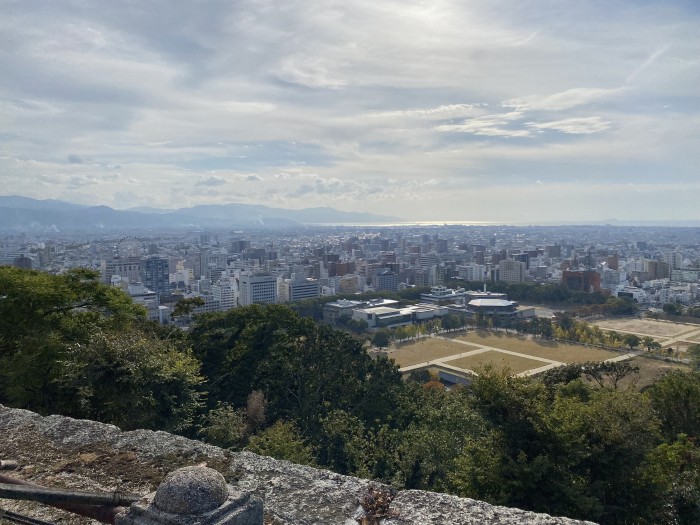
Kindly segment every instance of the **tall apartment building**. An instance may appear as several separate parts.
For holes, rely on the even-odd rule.
[[[664,279],[670,277],[670,266],[667,262],[654,260],[645,260],[645,270],[649,275],[649,279],[653,280],[656,279]]]
[[[212,284],[211,289],[213,297],[219,301],[219,309],[223,311],[236,307],[238,304],[238,292],[237,287],[233,278],[221,278],[216,284]]]
[[[499,262],[498,270],[499,268],[499,281],[502,281],[512,283],[522,282],[525,280],[526,270],[526,263],[520,261],[508,259]]]
[[[435,253],[427,253],[420,256],[418,264],[421,268],[427,268],[431,266],[437,265],[439,262],[439,256]]]
[[[338,293],[343,294],[355,294],[358,288],[357,285],[357,277],[352,274],[348,274],[339,278],[338,283]]]
[[[385,290],[390,291],[398,291],[398,275],[388,268],[382,268],[377,270],[375,274],[373,284],[375,291]]]
[[[461,278],[468,281],[475,281],[479,282],[488,280],[488,274],[487,267],[484,265],[475,263],[471,263],[463,266],[458,266],[457,268],[460,279]]]
[[[261,273],[245,272],[241,274],[239,281],[239,305],[246,306],[253,304],[269,304],[277,302],[277,277],[267,273]]]
[[[684,265],[683,264],[683,257],[681,252],[677,251],[669,252],[663,254],[664,260],[669,266],[671,270],[674,269],[682,269]]]
[[[170,295],[170,282],[169,259],[158,256],[152,256],[141,261],[142,269],[142,282],[147,288],[157,293],[159,297]]]

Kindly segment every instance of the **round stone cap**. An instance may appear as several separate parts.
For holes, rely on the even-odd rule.
[[[158,488],[153,502],[157,508],[168,513],[183,515],[205,514],[221,506],[226,500],[228,496],[228,488],[224,477],[217,471],[208,467],[192,466],[178,469],[168,474]]]

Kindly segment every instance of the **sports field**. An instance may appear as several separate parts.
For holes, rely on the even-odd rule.
[[[388,352],[387,357],[393,359],[399,367],[404,367],[424,363],[438,359],[457,355],[475,349],[466,347],[457,343],[436,338],[424,338],[419,340],[396,344],[391,347]]]
[[[490,350],[485,352],[480,353],[447,361],[446,364],[460,368],[464,370],[475,370],[489,364],[496,368],[509,368],[513,374],[521,373],[533,369],[539,368],[547,364],[543,362],[519,356],[508,354],[501,352]]]
[[[461,373],[467,376],[489,364],[497,368],[508,368],[514,375],[531,375],[532,371],[542,371],[542,368],[555,368],[569,363],[625,359],[625,354],[607,351],[582,345],[566,344],[542,340],[500,332],[479,331],[474,332],[451,334],[445,337],[432,337],[392,345],[388,352],[388,357],[394,359],[404,373],[424,368],[434,371],[443,370],[450,373]],[[624,380],[623,385],[634,380],[638,389],[649,385],[664,373],[674,369],[689,370],[685,365],[637,356],[629,355],[630,362],[640,367],[640,372]],[[677,346],[681,346],[681,353],[689,343],[678,341],[673,343],[674,354]]]
[[[507,350],[563,363],[570,363],[592,361],[602,361],[619,356],[621,354],[592,347],[581,345],[561,343],[508,334],[501,332],[494,333],[483,331],[479,331],[457,336],[453,339],[504,350]]]
[[[417,369],[435,367],[469,374],[488,363],[499,368],[508,368],[515,374],[527,375],[532,371],[545,367],[552,368],[571,363],[591,361],[601,361],[614,358],[619,358],[622,354],[585,346],[537,340],[529,337],[501,332],[479,331],[441,337],[433,337],[392,345],[387,354],[389,358],[393,359],[404,373]]]

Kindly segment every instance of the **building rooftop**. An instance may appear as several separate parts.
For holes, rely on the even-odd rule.
[[[516,305],[516,302],[502,299],[475,299],[469,302],[469,306],[478,307],[507,307]]]

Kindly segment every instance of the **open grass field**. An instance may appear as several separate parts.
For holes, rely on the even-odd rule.
[[[485,365],[490,364],[496,368],[509,368],[513,374],[524,372],[532,369],[539,368],[546,365],[544,362],[495,351],[485,352],[448,361],[444,363],[463,369],[470,370],[475,370]]]
[[[526,337],[496,332],[478,331],[456,336],[454,339],[480,345],[511,351],[564,363],[571,363],[591,361],[601,361],[619,356],[620,354],[596,348],[579,345],[561,343],[531,339]]]
[[[597,321],[593,323],[603,329],[628,332],[655,337],[673,338],[687,332],[697,331],[698,327],[651,319],[629,318],[621,318],[619,319],[609,319]]]
[[[401,343],[393,345],[387,353],[387,357],[394,360],[399,367],[404,367],[426,362],[463,353],[478,348],[439,339],[429,338],[424,338],[419,340]]]

